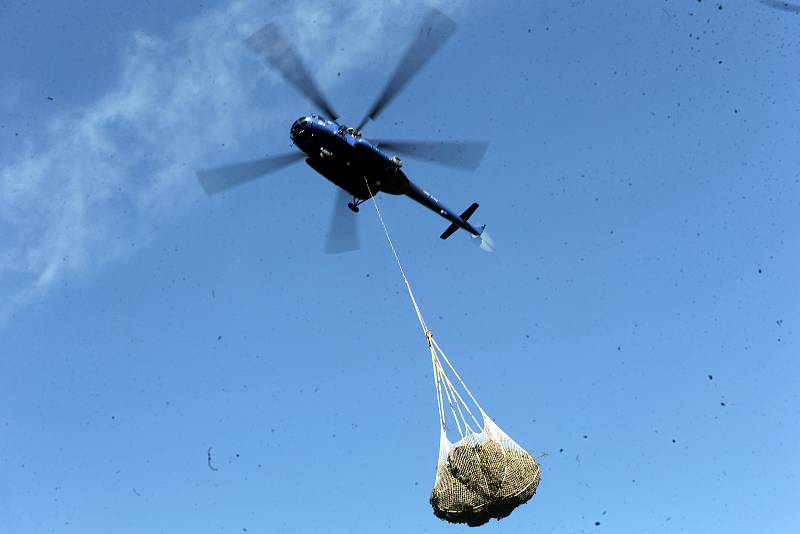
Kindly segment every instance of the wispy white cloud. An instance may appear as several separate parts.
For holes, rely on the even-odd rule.
[[[242,45],[242,39],[270,20],[282,22],[303,56],[312,59],[321,85],[329,87],[363,61],[376,61],[387,46],[401,45],[402,33],[395,28],[411,25],[431,2],[419,3],[416,9],[409,9],[408,2],[359,0],[346,3],[347,9],[339,10],[326,1],[306,1],[278,9],[255,0],[239,0],[200,14],[178,26],[172,35],[164,37],[138,32],[130,36],[118,79],[102,96],[88,106],[60,114],[40,126],[37,138],[0,169],[0,321],[31,300],[45,294],[50,287],[67,277],[86,274],[131,252],[130,243],[150,239],[154,221],[168,213],[180,213],[189,199],[199,194],[193,172],[210,148],[243,132],[263,131],[274,124],[281,111],[264,105],[253,89],[266,78],[273,84],[282,83],[266,69],[253,68],[254,59]],[[313,61],[322,49],[325,53],[325,62]],[[451,11],[460,1],[442,2]]]

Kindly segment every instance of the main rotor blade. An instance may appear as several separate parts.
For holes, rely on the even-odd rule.
[[[350,197],[344,190],[340,189],[335,202],[330,225],[328,232],[325,253],[330,254],[334,254],[356,250],[360,247],[357,223],[356,214],[350,211],[347,205]]]
[[[319,90],[314,80],[304,65],[299,55],[287,39],[276,22],[270,22],[245,40],[245,44],[252,50],[258,54],[270,65],[281,73],[286,80],[311,101],[329,118],[334,121],[337,119],[338,115]]]
[[[406,156],[458,168],[473,170],[478,167],[488,147],[489,142],[457,141],[443,141],[439,142],[386,140],[372,140],[380,149],[393,151]]]
[[[278,170],[304,158],[305,154],[298,152],[293,152],[285,154],[227,166],[198,171],[197,176],[205,192],[210,195],[215,194]]]
[[[439,49],[454,32],[457,27],[456,22],[434,8],[425,19],[416,38],[409,47],[397,67],[392,77],[388,82],[370,110],[360,123],[356,130],[361,130],[369,119],[373,120],[380,114],[383,109],[410,80]]]

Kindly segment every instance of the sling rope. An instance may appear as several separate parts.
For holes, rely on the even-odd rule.
[[[394,246],[387,228],[383,219],[377,203],[369,185],[368,181],[365,176],[365,181],[369,193],[372,199],[373,203],[389,244],[406,286],[417,316],[424,334],[428,337],[428,329],[412,291],[411,287]]]
[[[404,282],[419,322],[427,341],[431,353],[434,379],[437,396],[437,404],[441,426],[446,429],[444,400],[446,399],[455,420],[458,432],[463,438],[468,429],[473,430],[462,412],[462,405],[479,430],[481,425],[463,398],[447,375],[438,355],[441,354],[448,366],[480,412],[482,416],[486,417],[485,413],[450,361],[434,339],[432,332],[428,329],[408,279],[379,208],[374,194],[366,177],[364,177],[367,189]],[[444,395],[441,394],[444,388]],[[463,431],[461,422],[464,426]]]

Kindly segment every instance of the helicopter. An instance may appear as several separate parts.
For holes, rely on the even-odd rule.
[[[432,9],[424,20],[419,32],[406,51],[391,77],[365,116],[354,129],[338,121],[339,116],[322,93],[298,54],[277,23],[270,22],[246,39],[244,44],[258,55],[300,93],[316,105],[319,111],[299,118],[291,126],[290,137],[296,151],[237,164],[198,171],[197,176],[207,195],[215,194],[271,173],[301,160],[340,189],[325,252],[332,253],[345,252],[359,248],[354,216],[339,209],[345,205],[356,214],[360,205],[380,192],[393,195],[405,195],[448,220],[450,224],[439,237],[445,240],[459,229],[466,230],[485,251],[494,251],[494,245],[485,227],[475,227],[468,221],[480,205],[476,202],[458,214],[445,207],[436,197],[410,180],[402,169],[403,161],[396,155],[389,155],[386,151],[464,169],[476,169],[488,147],[488,143],[479,141],[427,141],[367,140],[361,133],[368,121],[374,121],[387,105],[453,34],[457,26],[453,20],[438,10]]]

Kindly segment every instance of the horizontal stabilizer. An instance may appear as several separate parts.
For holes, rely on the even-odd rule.
[[[464,211],[460,216],[463,221],[467,221],[477,209],[479,205],[476,201]],[[452,223],[440,236],[441,239],[446,239],[456,232],[461,226],[456,223]]]

